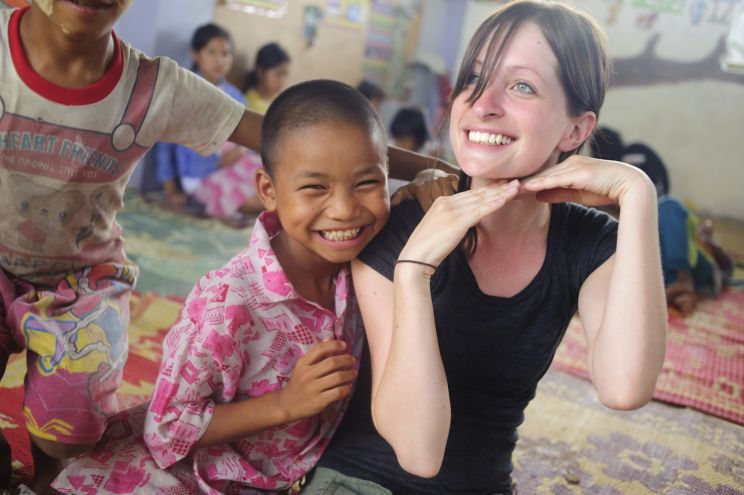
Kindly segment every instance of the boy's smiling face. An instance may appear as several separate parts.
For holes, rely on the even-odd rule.
[[[40,9],[50,20],[60,28],[65,35],[83,40],[100,38],[109,34],[115,23],[131,5],[134,0],[34,0],[34,5]]]
[[[257,176],[257,188],[267,210],[277,212],[292,255],[298,263],[307,262],[309,266],[321,260],[332,263],[343,263],[354,259],[385,224],[389,215],[389,202],[387,188],[386,149],[382,134],[371,136],[368,131],[352,124],[337,123],[333,124],[318,124],[295,130],[288,130],[280,140],[278,162],[273,165],[271,178],[263,169]]]

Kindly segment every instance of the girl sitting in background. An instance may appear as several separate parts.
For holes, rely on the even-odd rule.
[[[261,205],[256,195],[254,173],[261,165],[258,155],[238,145],[227,143],[214,154],[204,156],[184,146],[167,143],[159,143],[155,151],[156,171],[169,203],[174,206],[182,207],[191,201],[203,207],[208,216],[227,219],[260,211]],[[191,43],[193,64],[191,69],[241,103],[245,103],[243,96],[237,88],[224,79],[233,63],[234,46],[230,34],[217,24],[207,24],[200,27],[194,32]]]
[[[422,152],[430,136],[424,115],[421,109],[414,107],[409,107],[398,110],[391,123],[390,132],[395,146],[415,152]]]
[[[270,43],[261,47],[257,52],[254,70],[249,73],[245,84],[246,94],[245,92],[246,103],[248,107],[260,113],[265,113],[273,99],[283,90],[289,71],[290,58],[286,51],[276,43]]]

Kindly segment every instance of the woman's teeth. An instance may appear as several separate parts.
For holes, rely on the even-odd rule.
[[[486,145],[505,145],[511,143],[512,139],[506,136],[499,134],[494,134],[486,132],[473,131],[469,131],[468,136],[469,141],[479,144]]]
[[[337,230],[319,231],[321,236],[327,240],[336,241],[347,241],[355,238],[360,232],[361,228],[353,228],[355,229],[341,230]]]

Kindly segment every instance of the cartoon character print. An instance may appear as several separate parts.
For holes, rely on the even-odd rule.
[[[84,195],[78,191],[70,191],[64,192],[45,186],[37,184],[26,176],[11,174],[8,178],[8,185],[15,210],[25,219],[17,227],[17,246],[32,252],[43,252],[53,249],[52,243],[61,244],[68,224],[85,203]]]
[[[28,348],[37,353],[36,367],[39,373],[48,377],[59,369],[72,373],[89,373],[88,393],[93,397],[99,395],[99,391],[109,390],[116,387],[115,381],[120,379],[116,371],[122,368],[127,356],[126,338],[121,337],[122,321],[127,321],[129,308],[113,298],[104,296],[99,290],[108,287],[115,293],[125,289],[130,283],[123,284],[110,277],[119,276],[119,280],[133,281],[134,273],[128,273],[128,267],[117,268],[102,265],[85,270],[79,279],[67,278],[71,289],[76,288],[79,295],[77,302],[66,311],[60,313],[54,294],[41,299],[34,309],[25,315],[21,322],[21,328]],[[108,414],[113,411],[101,411]]]
[[[91,206],[91,214],[89,224],[80,228],[76,237],[76,244],[79,249],[82,240],[92,236],[97,231],[105,230],[108,226],[107,218],[111,216],[113,212],[117,211],[123,207],[123,200],[120,194],[112,187],[108,185],[104,185],[94,190],[89,199]]]

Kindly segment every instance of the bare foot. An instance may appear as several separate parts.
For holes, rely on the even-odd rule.
[[[693,313],[695,309],[696,303],[696,297],[694,293],[679,293],[673,298],[669,300],[669,303],[683,315],[687,316]]]
[[[666,289],[667,302],[685,316],[690,314],[694,311],[697,300],[691,274],[685,271],[678,271],[676,280],[668,285]]]

